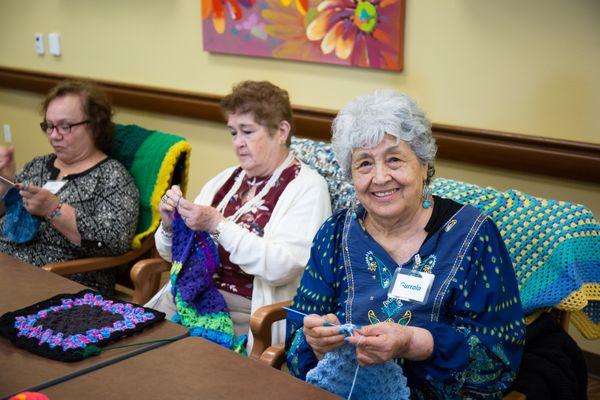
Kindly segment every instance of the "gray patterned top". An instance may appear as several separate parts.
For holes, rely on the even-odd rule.
[[[82,240],[80,245],[73,244],[49,223],[43,220],[36,237],[29,243],[21,245],[9,242],[0,235],[0,252],[14,256],[28,263],[40,266],[49,263],[88,257],[116,255],[126,252],[129,248],[137,226],[139,209],[139,193],[134,181],[124,166],[115,160],[107,158],[86,171],[63,177],[67,182],[57,194],[61,201],[74,207],[76,211],[76,224]],[[60,171],[54,166],[55,154],[49,154],[34,159],[25,165],[22,171],[17,174],[16,181],[30,183],[41,187],[49,180],[56,179]],[[72,279],[105,293],[111,293],[115,282],[115,273],[111,269],[71,275]],[[3,215],[0,219],[0,233],[4,228],[5,218]]]

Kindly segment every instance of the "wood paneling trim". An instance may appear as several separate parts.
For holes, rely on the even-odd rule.
[[[465,162],[472,164],[495,167],[591,182],[600,182],[600,145],[594,144],[469,128],[439,124],[433,124],[433,132],[439,146],[438,157],[444,159]],[[221,96],[108,81],[96,80],[110,95],[115,105],[149,111],[217,122],[222,122],[223,118],[219,108]],[[0,67],[0,87],[43,93],[63,79],[77,77],[5,67]],[[335,111],[299,106],[293,106],[298,136],[327,141],[330,139],[331,121],[335,115]]]

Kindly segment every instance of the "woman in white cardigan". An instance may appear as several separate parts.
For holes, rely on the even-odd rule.
[[[237,335],[248,333],[250,316],[259,307],[292,298],[308,258],[312,240],[319,227],[331,213],[330,199],[326,182],[318,173],[294,158],[289,149],[293,127],[291,108],[287,92],[270,83],[246,81],[235,86],[232,93],[224,98],[221,104],[240,165],[225,170],[206,184],[193,202],[186,200],[176,185],[167,191],[159,208],[163,220],[155,236],[157,249],[163,258],[171,260],[173,214],[176,209],[191,230],[210,232],[218,244],[221,264],[213,280],[227,303]],[[169,282],[147,305],[167,313],[167,318],[175,315],[175,307]],[[285,337],[285,325],[279,324],[273,329],[273,342],[282,342]]]

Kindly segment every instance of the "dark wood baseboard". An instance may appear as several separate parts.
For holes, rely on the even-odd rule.
[[[495,167],[523,172],[597,183],[600,182],[600,145],[596,144],[531,136],[440,124],[433,124],[433,132],[439,147],[438,157],[442,159],[464,162],[471,164]],[[95,80],[109,93],[115,105],[154,112],[218,122],[223,122],[223,117],[218,107],[221,96],[100,80]],[[27,91],[43,94],[62,79],[79,77],[13,68],[0,66],[0,87]],[[335,116],[335,111],[294,105],[294,118],[298,136],[326,141],[330,140],[331,122]]]

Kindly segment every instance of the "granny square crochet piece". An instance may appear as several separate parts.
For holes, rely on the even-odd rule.
[[[388,361],[382,364],[360,367],[357,374],[355,384],[350,399],[355,400],[404,400],[410,398],[410,392],[401,366],[392,361]],[[348,399],[356,371],[357,364],[355,347],[350,344],[346,344],[334,351],[328,352],[315,368],[309,371],[306,376],[307,382],[344,398]]]
[[[164,319],[164,313],[127,302],[109,299],[98,293],[88,289],[73,294],[60,294],[46,300],[13,312],[9,312],[0,317],[0,334],[6,337],[16,346],[47,358],[69,362],[78,361],[93,355],[99,354],[101,348],[126,336],[134,334]]]
[[[239,341],[235,341],[234,326],[229,314],[224,298],[214,285],[213,276],[220,264],[217,247],[213,240],[207,232],[201,231],[193,231],[186,226],[180,215],[176,212],[173,223],[172,267],[170,277],[172,294],[176,307],[177,313],[172,320],[190,329],[190,335],[202,337],[227,348],[239,351],[244,347],[241,342],[245,342],[245,336]]]

